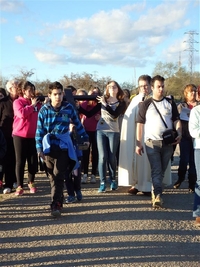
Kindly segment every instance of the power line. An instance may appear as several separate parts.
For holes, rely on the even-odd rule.
[[[189,64],[188,62],[190,73],[190,82],[192,82],[193,68],[193,62],[194,56],[194,52],[198,52],[199,51],[194,48],[194,44],[195,44],[199,43],[194,39],[194,35],[198,35],[200,33],[193,31],[190,31],[183,33],[188,35],[188,40],[183,42],[185,42],[188,43],[189,47],[183,51],[188,51],[189,53]]]

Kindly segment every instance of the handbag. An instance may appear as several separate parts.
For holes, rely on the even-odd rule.
[[[169,130],[164,131],[162,135],[163,139],[163,143],[164,141],[165,145],[169,145],[177,141],[175,140],[178,135],[176,131],[177,130],[171,129],[167,129]],[[168,128],[168,127],[161,114],[154,102],[153,100],[152,102],[156,110],[160,116],[166,128]]]

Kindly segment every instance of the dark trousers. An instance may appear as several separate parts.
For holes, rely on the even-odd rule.
[[[81,151],[83,152],[82,162],[83,170],[84,174],[88,174],[89,161],[90,151],[92,151],[92,174],[95,175],[96,175],[98,164],[98,154],[97,143],[96,130],[95,132],[87,131],[87,133],[89,137],[90,147],[86,150]]]
[[[75,192],[80,191],[81,189],[81,170],[79,167],[77,171],[78,172],[76,176],[73,172],[71,173],[67,172],[65,182],[67,190],[68,195],[71,196],[75,196]]]
[[[196,170],[194,158],[194,151],[192,138],[188,138],[182,137],[180,144],[180,157],[179,166],[178,170],[184,172],[184,177],[187,171],[187,167],[189,164],[188,173],[188,177],[193,176],[197,177],[196,176]],[[196,182],[195,180],[194,184]]]
[[[67,170],[69,169],[70,161],[68,155],[68,151],[64,151],[58,150],[60,151],[51,151],[50,154],[45,156],[45,161],[47,169],[47,171],[49,175],[51,190],[51,197],[52,203],[57,203],[58,201],[61,205],[63,201],[63,196],[64,182]]]
[[[28,169],[28,183],[33,182],[34,182],[36,171],[37,173],[38,165],[38,160],[36,148],[35,139],[33,138],[25,138],[17,136],[13,136],[14,147],[15,151],[16,163],[16,167],[15,169],[16,171],[17,185],[22,187],[23,189],[24,174],[24,170],[26,161],[27,161]]]
[[[2,171],[1,176],[2,174],[2,181],[4,175],[5,181],[5,188],[11,188],[12,190],[13,185],[16,181],[15,167],[16,163],[14,146],[13,142],[13,138],[12,137],[6,138],[7,150],[5,156],[2,161]]]

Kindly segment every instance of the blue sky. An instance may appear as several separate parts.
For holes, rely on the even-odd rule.
[[[18,74],[23,70],[27,71],[32,70],[35,74],[31,77],[31,81],[37,79],[42,80],[49,79],[53,81],[61,79],[65,74],[78,73],[80,74],[84,72],[94,74],[98,78],[110,76],[120,83],[125,82],[135,82],[140,75],[145,74],[151,75],[157,61],[177,63],[181,59],[181,65],[188,68],[188,51],[189,45],[187,32],[194,31],[199,33],[200,23],[200,0],[181,0],[167,1],[148,0],[144,1],[124,0],[41,0],[24,0],[20,1],[0,0],[1,53],[0,55],[1,75],[9,79]],[[192,68],[196,71],[200,71],[199,49],[199,43],[194,43],[194,48],[199,51],[194,53],[194,63]],[[200,34],[194,36],[194,40],[199,42]]]

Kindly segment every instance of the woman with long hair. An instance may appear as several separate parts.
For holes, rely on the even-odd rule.
[[[96,97],[101,104],[101,117],[97,125],[97,143],[99,159],[98,162],[98,166],[100,178],[100,187],[98,191],[100,193],[106,191],[106,171],[108,166],[109,171],[110,181],[110,190],[116,190],[118,186],[116,179],[116,169],[117,165],[116,158],[117,149],[119,144],[120,138],[120,134],[118,118],[121,114],[123,114],[126,108],[126,104],[124,100],[124,94],[119,84],[115,81],[108,81],[105,92],[103,96]]]
[[[36,97],[35,92],[35,86],[31,82],[27,81],[25,82],[21,82],[18,84],[18,88],[17,92],[19,97],[13,102],[14,117],[13,128],[13,133],[12,131],[15,152],[16,160],[16,172],[17,184],[16,195],[18,196],[23,195],[24,191],[23,189],[24,183],[24,170],[26,161],[27,159],[28,171],[28,186],[30,190],[30,193],[35,193],[37,189],[36,188],[34,183],[35,175],[37,171],[38,167],[38,161],[36,148],[35,137],[37,123],[38,113],[41,107],[40,100]]]

